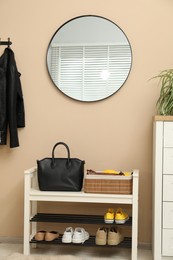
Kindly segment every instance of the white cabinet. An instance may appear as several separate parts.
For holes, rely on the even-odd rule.
[[[153,260],[168,259],[173,259],[173,116],[155,116],[154,120],[153,143],[153,238],[152,242],[153,246]]]
[[[104,194],[79,192],[56,192],[40,191],[38,187],[37,176],[37,171],[36,167],[34,167],[25,171],[25,176],[24,199],[24,255],[30,254],[30,244],[36,242],[32,239],[37,231],[37,222],[43,221],[43,217],[48,222],[49,218],[51,214],[46,215],[38,212],[37,209],[37,205],[39,201],[56,202],[67,202],[74,203],[78,202],[87,203],[88,209],[90,203],[104,203],[113,204],[111,203],[120,204],[130,204],[132,209],[132,219],[131,217],[132,235],[130,240],[131,252],[131,260],[137,260],[138,231],[138,182],[139,170],[133,170],[133,178],[132,176],[133,185],[132,194]],[[55,222],[60,222],[61,216],[57,214],[55,217]],[[97,223],[104,223],[102,215],[97,219]],[[93,237],[91,237],[88,242],[93,246],[93,241],[95,241]],[[70,221],[71,216],[68,216],[62,218],[66,218],[66,222]],[[87,215],[82,217],[82,220],[88,219]],[[60,239],[56,242],[61,244]],[[122,243],[123,248],[126,243]],[[123,242],[129,242],[128,238],[127,240]],[[92,223],[89,219],[88,223]]]

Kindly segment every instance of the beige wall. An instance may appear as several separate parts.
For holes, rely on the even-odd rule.
[[[23,235],[23,188],[24,170],[36,164],[36,159],[51,155],[52,146],[58,141],[64,141],[68,143],[73,157],[78,157],[86,160],[86,168],[97,169],[111,168],[129,170],[136,168],[140,168],[139,218],[139,242],[151,242],[151,208],[152,142],[152,118],[156,113],[155,105],[159,91],[156,81],[147,81],[163,69],[172,67],[173,55],[173,44],[172,29],[173,19],[172,12],[173,4],[171,0],[133,0],[129,1],[121,0],[53,0],[49,1],[33,0],[28,1],[18,0],[13,1],[7,0],[0,0],[0,36],[3,40],[10,36],[13,43],[12,48],[15,52],[18,69],[22,73],[21,77],[26,111],[26,128],[19,130],[20,148],[11,149],[7,146],[0,146],[0,236],[10,236],[19,237]],[[70,99],[60,93],[54,86],[49,78],[46,66],[46,53],[49,41],[56,29],[69,19],[86,14],[93,14],[103,16],[118,24],[125,32],[131,43],[133,54],[133,64],[130,76],[125,84],[118,93],[103,101],[94,103],[81,103]],[[104,206],[98,210],[104,213],[108,206]],[[60,150],[59,155],[64,155],[64,151]],[[0,50],[1,54],[5,47],[1,46]]]

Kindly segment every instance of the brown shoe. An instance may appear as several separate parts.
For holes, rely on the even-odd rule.
[[[108,245],[117,245],[122,242],[124,238],[123,236],[116,227],[111,227],[108,232]]]
[[[49,231],[51,232],[46,232],[45,237],[45,241],[52,241],[58,238],[59,237],[59,233],[55,231]]]
[[[45,237],[46,231],[38,231],[34,237],[35,240],[38,241],[43,241]]]
[[[106,245],[107,239],[107,229],[104,227],[102,227],[98,229],[96,233],[96,236],[95,241],[96,245]]]

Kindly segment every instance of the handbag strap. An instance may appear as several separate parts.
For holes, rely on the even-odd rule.
[[[59,142],[55,144],[52,150],[52,166],[56,165],[55,164],[55,159],[54,155],[55,149],[58,145],[64,145],[66,147],[67,153],[67,165],[70,165],[70,150],[67,144],[63,142]]]

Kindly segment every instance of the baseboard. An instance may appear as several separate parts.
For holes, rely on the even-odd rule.
[[[0,243],[10,243],[19,244],[23,243],[23,237],[0,237]]]

